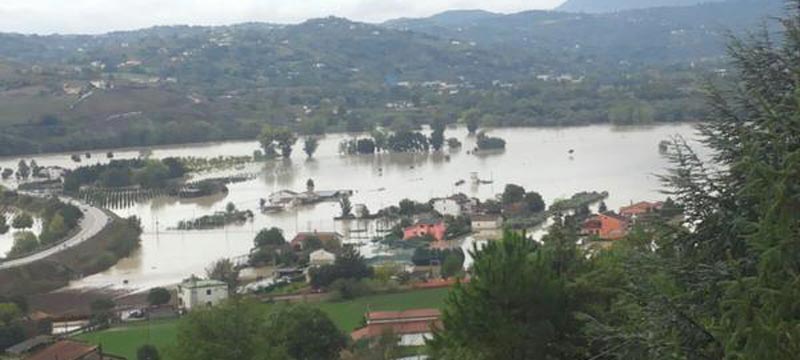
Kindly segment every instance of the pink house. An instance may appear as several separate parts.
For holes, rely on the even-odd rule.
[[[404,235],[403,239],[407,240],[411,238],[429,235],[438,241],[442,241],[445,237],[446,227],[443,221],[432,219],[423,219],[425,220],[420,220],[415,224],[404,229]]]

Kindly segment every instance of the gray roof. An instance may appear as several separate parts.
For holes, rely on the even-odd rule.
[[[5,350],[8,354],[20,355],[24,354],[42,345],[46,345],[53,342],[52,336],[40,335],[33,338],[29,339],[17,344],[10,347]]]
[[[221,281],[214,280],[208,279],[207,280],[201,279],[187,279],[182,282],[180,286],[187,288],[199,288],[214,287],[218,287],[227,286],[227,284]]]

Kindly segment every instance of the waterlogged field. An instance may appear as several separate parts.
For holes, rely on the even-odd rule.
[[[353,330],[361,326],[363,316],[369,307],[372,311],[387,310],[404,310],[420,308],[442,308],[448,293],[448,289],[432,289],[400,293],[369,296],[349,301],[335,302],[312,303],[308,305],[318,307],[330,317],[342,331],[349,334]],[[163,354],[176,339],[178,320],[159,321],[114,328],[98,332],[80,335],[79,339],[102,345],[104,351],[132,359],[136,359],[136,350],[141,346],[149,343],[156,346]],[[282,305],[268,304],[263,304],[265,312]]]

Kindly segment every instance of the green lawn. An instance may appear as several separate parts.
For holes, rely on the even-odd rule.
[[[418,308],[441,308],[446,297],[448,289],[433,289],[391,294],[369,296],[349,301],[316,303],[309,304],[318,307],[330,316],[337,326],[347,333],[360,326],[362,318],[368,307],[372,310],[404,310]],[[174,342],[176,335],[177,320],[152,322],[149,326],[145,323],[110,329],[93,333],[78,335],[79,339],[102,345],[104,351],[117,355],[124,356],[131,360],[136,360],[136,349],[142,345],[149,342],[158,347],[163,354],[165,348]],[[268,310],[277,305],[264,304],[264,308]]]
[[[171,320],[155,321],[149,324],[144,323],[106,330],[98,332],[79,335],[78,338],[89,342],[101,345],[104,351],[114,355],[118,355],[123,356],[130,360],[136,360],[136,350],[142,345],[150,343],[158,347],[162,353],[167,346],[173,342],[176,337],[176,329],[177,321]]]

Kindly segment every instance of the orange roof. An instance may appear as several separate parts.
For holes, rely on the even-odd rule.
[[[603,239],[610,240],[617,240],[622,238],[626,235],[629,219],[611,212],[595,215],[585,221],[582,227],[583,232],[596,235]]]
[[[415,334],[422,334],[432,332],[434,328],[441,328],[441,321],[437,320],[426,320],[422,321],[418,321],[399,323],[392,323],[372,324],[356,330],[351,333],[351,336],[354,341],[358,341],[364,339],[374,338],[382,335],[388,332],[398,335]]]
[[[427,318],[438,318],[442,313],[437,309],[411,309],[413,310],[399,311],[376,311],[367,313],[367,321],[385,321],[394,320],[401,321],[410,319]]]
[[[661,206],[660,202],[653,203],[644,201],[627,206],[621,207],[619,211],[621,215],[629,216],[633,216],[651,212]]]
[[[27,360],[77,360],[82,358],[87,355],[98,351],[98,347],[84,343],[68,340],[62,340],[27,358]]]

